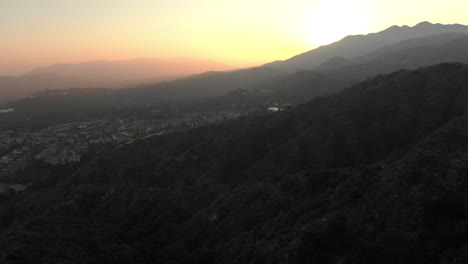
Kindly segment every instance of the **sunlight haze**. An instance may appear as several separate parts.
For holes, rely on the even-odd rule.
[[[236,67],[254,66],[276,60],[283,60],[321,45],[329,44],[351,34],[365,34],[379,31],[394,25],[413,25],[423,21],[448,24],[455,23],[468,24],[466,13],[468,2],[464,0],[430,1],[417,1],[326,0],[296,0],[282,1],[260,0],[150,0],[0,0],[0,75],[23,73],[36,67],[58,63],[71,63],[98,60],[120,60],[141,57],[152,57],[165,58],[182,57],[208,59]]]

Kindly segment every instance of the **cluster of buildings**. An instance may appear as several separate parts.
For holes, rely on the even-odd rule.
[[[4,114],[9,113],[14,111],[16,109],[10,108],[6,109],[0,109],[0,114]]]
[[[197,127],[225,120],[239,118],[242,113],[231,111],[196,113],[184,114],[177,118],[149,119],[139,120],[135,118],[121,118],[103,119],[84,122],[78,122],[66,123],[48,127],[39,131],[8,131],[0,132],[0,177],[14,175],[15,171],[20,170],[29,162],[33,160],[40,161],[52,165],[59,165],[80,162],[82,156],[104,144],[113,144],[117,145],[129,143],[150,136],[160,135],[178,130]]]

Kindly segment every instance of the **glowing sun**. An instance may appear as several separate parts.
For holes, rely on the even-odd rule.
[[[307,26],[307,32],[309,41],[316,45],[326,45],[339,40],[348,35],[361,34],[368,31],[369,27],[369,19],[367,10],[356,1],[345,1],[334,0],[330,1],[324,1],[323,5],[312,8]]]

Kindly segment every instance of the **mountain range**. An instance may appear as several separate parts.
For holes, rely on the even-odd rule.
[[[403,26],[394,26],[377,33],[350,36],[329,45],[317,48],[284,61],[277,61],[254,68],[222,72],[230,67],[218,63],[189,59],[164,60],[160,59],[138,59],[125,61],[109,62],[102,61],[77,64],[61,64],[38,69],[19,77],[0,77],[0,86],[2,90],[0,101],[5,102],[48,89],[85,88],[90,87],[101,88],[133,86],[177,78],[181,80],[173,82],[148,85],[143,89],[123,93],[131,96],[138,104],[139,98],[158,100],[198,98],[222,95],[229,91],[240,88],[245,89],[254,89],[259,86],[271,84],[282,78],[288,78],[297,71],[320,71],[343,68],[351,64],[355,65],[365,63],[369,65],[380,60],[379,65],[387,57],[393,53],[398,53],[411,48],[430,47],[443,44],[464,37],[468,32],[468,27],[457,24],[452,25],[432,24],[425,21],[413,27]],[[464,61],[430,55],[426,63],[421,60],[412,67],[426,66],[432,63]],[[393,68],[405,68],[411,65],[393,61]],[[186,78],[181,77],[207,71],[208,73]]]
[[[353,35],[336,42],[295,56],[287,60],[274,62],[266,65],[276,68],[284,69],[288,71],[303,70],[311,70],[317,67],[321,64],[334,57],[343,57],[349,59],[353,59],[376,51],[386,46],[395,44],[406,40],[441,34],[454,33],[468,33],[468,27],[463,25],[457,24],[452,25],[432,24],[428,22],[421,22],[413,27],[405,26],[393,26],[387,29],[377,33],[373,33],[365,35]]]
[[[459,56],[455,55],[441,54],[455,51],[449,47],[445,51],[443,46],[467,36],[468,32],[468,26],[432,24],[427,22],[423,22],[413,27],[404,26],[402,27],[394,26],[380,32],[366,35],[349,36],[335,43],[312,50],[285,61],[279,61],[248,69],[197,76],[179,81],[163,84],[150,85],[142,89],[129,92],[131,98],[138,102],[140,97],[151,98],[155,100],[172,100],[194,98],[199,98],[222,95],[232,90],[240,88],[248,90],[263,89],[274,86],[283,79],[290,81],[297,72],[311,71],[323,73],[331,69],[339,72],[340,78],[345,75],[347,63],[362,67],[370,66],[369,73],[359,72],[358,76],[345,77],[346,81],[359,81],[365,78],[378,74],[380,70],[387,73],[393,70],[426,66],[436,63],[449,62],[468,62],[463,54]],[[385,63],[385,58],[394,54],[405,57],[404,52],[410,52],[411,48],[418,49],[424,46],[428,52],[437,46],[441,46],[437,54],[432,54],[425,59],[421,58],[426,54],[418,54],[415,62],[411,65],[402,60]],[[463,53],[467,48],[459,41],[456,51]],[[372,70],[370,65],[376,63],[381,68],[389,68],[385,69]],[[288,85],[287,89],[296,89]],[[354,72],[359,67],[353,67]],[[332,68],[329,64],[335,64]],[[334,75],[332,79],[338,79]],[[340,61],[337,65],[336,59]],[[314,96],[318,94],[311,92]]]
[[[120,88],[140,85],[150,83],[173,80],[208,71],[222,71],[231,70],[232,67],[211,61],[205,60],[185,58],[164,59],[156,58],[137,58],[137,59],[117,61],[98,61],[73,64],[58,64],[46,67],[36,69],[28,73],[18,76],[0,76],[0,102],[8,101],[31,95],[37,92],[47,90],[55,90],[73,88]]]
[[[32,112],[41,111],[55,102],[60,105],[80,106],[85,105],[92,110],[94,102],[98,102],[97,107],[101,108],[105,106],[112,108],[117,108],[132,105],[145,105],[151,103],[166,101],[197,100],[207,97],[215,97],[222,96],[236,89],[241,89],[255,92],[268,91],[260,100],[277,101],[287,103],[303,103],[319,95],[335,92],[351,84],[379,74],[384,74],[403,69],[413,69],[439,63],[450,62],[459,62],[468,63],[468,35],[462,32],[468,27],[459,25],[443,25],[422,23],[412,28],[406,27],[394,27],[375,34],[349,37],[329,46],[346,48],[349,39],[359,40],[360,46],[373,46],[366,55],[343,57],[343,53],[331,53],[328,46],[322,47],[299,56],[309,57],[311,53],[323,59],[313,63],[318,67],[307,70],[286,70],[266,65],[258,67],[227,72],[209,72],[174,81],[147,85],[135,88],[118,90],[94,94],[91,89],[87,97],[73,98],[74,93],[70,93],[70,98],[66,96],[28,99],[8,104],[7,107],[22,109],[18,105],[30,104],[34,103],[38,107]],[[390,39],[405,40],[388,45]],[[376,39],[386,39],[386,42],[379,41],[382,45],[376,45]],[[407,32],[417,32],[414,36]],[[429,35],[432,31],[436,35]],[[95,97],[91,100],[83,99]]]

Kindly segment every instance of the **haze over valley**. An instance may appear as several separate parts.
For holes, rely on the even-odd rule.
[[[110,263],[384,263],[421,263],[447,264],[468,263],[468,110],[468,23],[465,12],[467,4],[453,0],[443,4],[419,1],[258,1],[94,1],[69,2],[56,0],[0,2],[0,19],[2,36],[6,36],[1,52],[0,79],[0,263]]]
[[[231,67],[223,64],[205,60],[185,58],[163,59],[138,58],[136,59],[121,61],[97,61],[74,64],[57,64],[42,68],[38,68],[24,74],[13,76],[0,76],[0,86],[2,89],[0,92],[0,102],[9,101],[23,97],[35,95],[35,93],[47,90],[56,90],[72,88],[123,88],[158,82],[173,80],[195,74],[203,73],[207,71],[222,71],[231,70]]]

